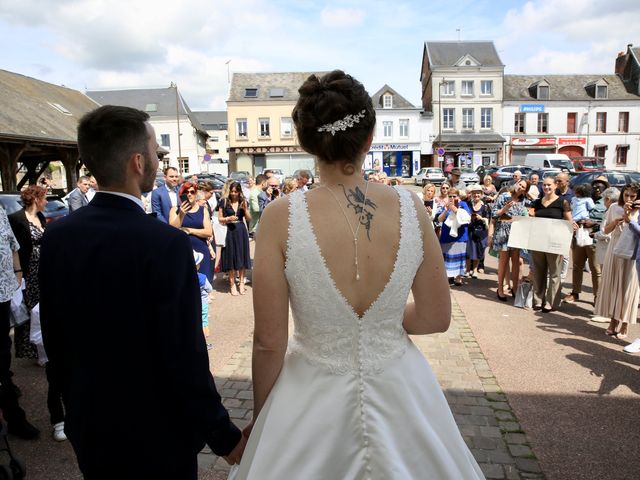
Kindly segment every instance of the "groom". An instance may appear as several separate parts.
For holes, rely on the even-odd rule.
[[[95,176],[101,188],[90,204],[47,228],[42,244],[40,267],[42,333],[54,380],[60,385],[66,410],[65,429],[85,479],[197,479],[197,454],[207,443],[216,455],[226,456],[228,463],[238,462],[246,442],[222,405],[212,377],[201,322],[200,293],[190,241],[184,233],[146,214],[139,196],[152,188],[158,166],[156,135],[145,112],[125,107],[103,106],[82,117],[78,129],[78,148],[85,164]]]

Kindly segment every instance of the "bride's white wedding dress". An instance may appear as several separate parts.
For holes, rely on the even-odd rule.
[[[401,209],[400,242],[394,269],[386,286],[363,316],[359,317],[335,285],[318,246],[309,218],[305,195],[299,191],[290,196],[288,245],[285,271],[289,286],[295,331],[290,341],[282,370],[255,424],[239,467],[233,468],[230,478],[263,480],[432,479],[478,479],[484,476],[462,438],[443,394],[425,358],[410,340],[402,326],[404,309],[415,274],[423,259],[423,245],[414,203],[408,191],[397,187]]]

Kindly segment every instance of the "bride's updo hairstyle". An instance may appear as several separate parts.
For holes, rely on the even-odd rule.
[[[319,78],[317,75],[311,75],[298,90],[300,95],[292,114],[300,144],[304,150],[316,156],[319,160],[328,163],[346,162],[350,164],[356,162],[363,153],[364,146],[375,126],[375,113],[371,98],[361,83],[341,70],[335,70]]]

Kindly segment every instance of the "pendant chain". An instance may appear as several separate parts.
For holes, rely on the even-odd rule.
[[[358,246],[357,239],[362,220],[365,215],[365,209],[369,182],[366,182],[365,193],[364,191],[363,207],[361,212],[358,218],[358,224],[354,232],[354,230],[349,220],[345,210],[335,194],[328,186],[324,186],[332,195],[339,206],[347,223],[349,227],[353,237],[354,249],[354,261],[356,273],[355,279],[358,280],[360,279],[359,273],[358,262]]]

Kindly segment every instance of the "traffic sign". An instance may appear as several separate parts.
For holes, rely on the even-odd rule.
[[[445,153],[445,152],[444,148],[440,147],[437,149],[437,153],[439,156],[443,156]]]

